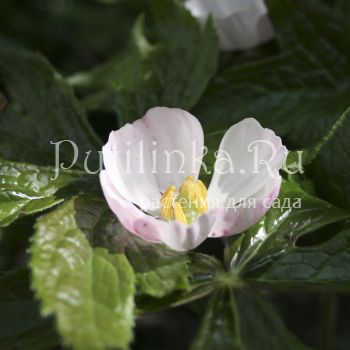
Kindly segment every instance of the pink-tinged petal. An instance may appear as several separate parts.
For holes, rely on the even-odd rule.
[[[164,223],[171,227],[170,228],[164,227],[164,229],[160,235],[162,242],[163,242],[174,250],[183,251],[191,250],[195,248],[205,240],[211,233],[218,214],[222,209],[214,210],[207,212],[194,221],[191,226],[184,225],[176,221],[166,222]]]
[[[151,212],[158,207],[161,194],[157,184],[155,174],[152,173],[152,162],[149,136],[136,127],[132,124],[127,124],[118,130],[110,133],[109,140],[103,148],[103,155],[104,165],[110,180],[121,195],[126,199],[147,211]]]
[[[100,174],[100,180],[102,189],[105,197],[110,208],[117,216],[121,224],[129,231],[136,234],[149,241],[154,242],[160,242],[158,230],[152,230],[152,225],[154,217],[146,214],[132,203],[123,197],[114,186],[107,171],[103,170]],[[139,226],[142,221],[144,226],[142,230]],[[138,233],[142,231],[142,234]]]
[[[165,191],[168,186],[172,185],[179,186],[187,175],[192,175],[197,179],[200,168],[203,152],[203,144],[204,140],[202,128],[198,120],[190,114],[180,109],[172,108],[157,107],[149,110],[144,117],[131,124],[127,124],[118,130],[111,133],[108,142],[103,148],[104,165],[114,186],[123,197],[148,212],[154,214],[158,214],[161,193]]]
[[[180,186],[186,176],[192,175],[194,178],[198,178],[203,155],[204,139],[203,131],[200,123],[197,118],[185,111],[177,108],[156,107],[149,110],[143,118],[135,122],[134,125],[148,135],[152,141],[153,148],[156,152],[156,177],[158,186],[162,192],[170,185]]]
[[[259,7],[261,6],[252,8],[253,11],[248,11],[236,14],[234,14],[227,18],[217,20],[216,25],[218,29],[220,41],[220,46],[224,51],[243,50],[250,49],[270,40],[273,38],[274,34],[273,28],[266,12]]]
[[[220,144],[219,153],[214,166],[214,172],[212,180],[208,189],[209,208],[226,207],[251,197],[257,193],[268,184],[279,178],[278,172],[282,166],[287,155],[287,151],[286,147],[282,145],[281,139],[271,130],[263,128],[255,119],[248,118],[232,126],[225,134]]]
[[[116,215],[123,226],[129,231],[139,236],[148,241],[159,243],[164,243],[174,250],[180,251],[184,251],[193,249],[203,242],[209,235],[214,224],[217,214],[216,210],[207,213],[199,218],[190,226],[184,225],[176,221],[167,221],[159,219],[145,213],[130,202],[125,199],[121,196],[113,185],[109,178],[109,174],[105,170],[100,173],[101,186],[108,204],[111,209]]]
[[[218,32],[220,41],[220,45],[223,50],[238,50],[251,48],[256,46],[271,39],[274,34],[272,26],[267,14],[267,9],[263,0],[222,0],[218,1],[206,0],[186,0],[185,5],[191,12],[193,16],[197,18],[201,23],[205,23],[210,14],[213,16],[214,24]]]
[[[234,208],[226,208],[226,210],[219,212],[210,237],[217,237],[228,236],[240,233],[246,230],[257,222],[269,209],[274,200],[277,198],[279,193],[282,179],[279,176],[278,179],[273,179],[261,189],[253,196],[249,198],[236,207]]]

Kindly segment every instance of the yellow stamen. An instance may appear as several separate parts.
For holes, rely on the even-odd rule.
[[[201,193],[201,194],[203,197],[207,197],[207,189],[203,182],[200,180],[198,180],[197,183],[200,189]]]
[[[176,186],[169,186],[161,198],[161,216],[168,220],[174,219],[186,224],[191,224],[196,218],[204,213],[208,210],[207,194],[207,190],[203,182],[199,180],[196,182],[192,176],[187,176],[179,188],[178,195],[176,196]]]
[[[202,207],[204,211],[202,212],[206,212],[208,209],[207,193],[207,189],[203,182],[200,180],[198,180],[197,183],[200,190],[201,198],[201,207]]]
[[[176,187],[174,186],[169,186],[162,196],[161,199],[161,216],[166,219],[169,220],[173,219],[173,202],[175,197]]]
[[[188,176],[183,182],[180,187],[179,190],[180,197],[185,198],[187,201],[186,205],[189,207],[197,206],[198,198],[201,196],[199,187],[195,181],[194,180],[192,176]]]
[[[186,224],[188,223],[185,215],[183,210],[181,206],[178,202],[174,202],[173,206],[174,208],[174,215],[175,219],[184,224]]]

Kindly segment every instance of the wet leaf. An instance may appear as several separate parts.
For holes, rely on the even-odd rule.
[[[55,314],[58,330],[63,338],[64,343],[72,346],[76,349],[104,349],[114,347],[127,348],[132,338],[133,314],[134,306],[135,276],[129,263],[124,254],[109,254],[107,250],[100,248],[92,249],[76,222],[75,215],[74,198],[54,211],[40,218],[37,223],[31,250],[31,267],[33,278],[32,284],[37,296],[41,301],[41,311],[43,316]]]

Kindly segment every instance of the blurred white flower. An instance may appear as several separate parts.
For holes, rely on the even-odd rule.
[[[201,23],[205,23],[209,15],[212,15],[214,23],[219,35],[220,45],[223,50],[234,50],[249,49],[269,40],[273,37],[273,29],[267,13],[267,9],[264,0],[187,0],[184,5],[189,9],[193,16],[197,18]]]

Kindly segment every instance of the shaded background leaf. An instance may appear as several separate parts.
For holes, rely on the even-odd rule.
[[[196,103],[216,70],[218,51],[218,42],[215,31],[210,20],[206,25],[203,31],[195,20],[182,5],[171,0],[160,1],[156,0],[151,0],[139,8],[147,13],[145,21],[141,18],[135,23],[129,47],[125,52],[92,71],[78,74],[70,79],[73,84],[84,91],[96,91],[85,95],[85,104],[90,109],[107,110],[116,112],[121,123],[133,121],[139,118],[151,107],[158,106],[179,107],[188,110]],[[149,38],[144,34],[146,28],[149,33]],[[144,28],[144,22],[152,24]]]
[[[198,333],[190,350],[208,349],[213,350],[219,349],[228,350],[241,350],[245,349],[249,350],[264,349],[307,349],[285,326],[277,313],[272,306],[266,300],[256,293],[241,291],[234,293],[228,286],[216,292],[212,297],[208,304]]]
[[[86,151],[100,150],[101,144],[97,136],[88,123],[86,117],[71,88],[52,68],[44,58],[38,54],[14,49],[5,49],[0,51],[0,85],[4,90],[9,103],[0,114],[0,135],[1,139],[0,150],[0,156],[9,160],[31,162],[35,159],[35,164],[46,165],[55,165],[55,147],[49,142],[56,142],[69,139],[77,144],[79,152],[78,160],[81,167]],[[65,143],[60,150],[61,161],[67,161],[66,167],[70,165],[74,158],[72,145]],[[94,162],[98,164],[98,155],[94,153],[90,164]]]
[[[338,116],[348,107],[350,98],[348,74],[350,70],[349,59],[349,37],[344,30],[348,17],[333,8],[323,5],[319,1],[309,0],[305,1],[277,0],[269,0],[268,5],[270,15],[274,24],[280,49],[280,54],[257,62],[230,67],[220,72],[209,86],[201,100],[194,109],[194,113],[202,120],[207,131],[212,131],[213,127],[225,129],[245,117],[255,117],[267,127],[271,128],[293,147],[301,147],[313,144],[328,131]]]
[[[30,289],[30,276],[28,270],[20,270],[9,273],[1,273],[0,276],[0,345],[3,350],[14,349],[32,350],[36,349],[43,350],[59,344],[59,340],[53,327],[51,320],[45,320],[40,317],[38,303],[34,300],[34,296]]]

